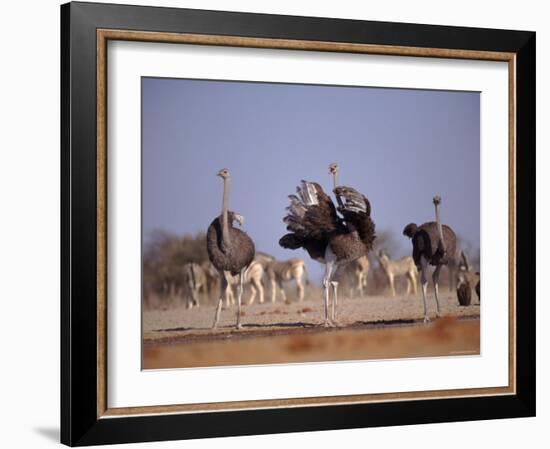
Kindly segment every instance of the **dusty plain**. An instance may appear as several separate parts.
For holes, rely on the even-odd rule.
[[[243,305],[241,315],[243,329],[235,330],[236,306],[224,307],[217,330],[211,330],[215,308],[211,302],[189,310],[182,304],[143,311],[143,369],[156,369],[243,365],[385,359],[412,357],[465,356],[477,355],[480,351],[480,305],[476,298],[466,307],[459,306],[455,294],[442,292],[442,318],[435,318],[435,298],[430,294],[428,300],[431,323],[423,324],[422,300],[417,296],[369,296],[351,299],[343,298],[339,301],[336,327],[324,328],[324,307],[320,295],[310,295],[302,302],[286,301],[256,303]]]

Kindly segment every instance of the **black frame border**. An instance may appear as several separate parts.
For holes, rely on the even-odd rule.
[[[536,34],[532,32],[259,14],[73,2],[61,6],[61,388],[61,442],[70,446],[309,431],[535,416],[536,405],[535,392],[535,265],[536,261],[535,220],[535,112],[536,108],[535,63]],[[101,418],[97,418],[97,295],[96,272],[97,267],[96,118],[96,32],[99,28],[319,41],[506,52],[516,53],[516,235],[521,237],[516,242],[516,280],[516,395],[400,401],[379,403],[301,407]]]

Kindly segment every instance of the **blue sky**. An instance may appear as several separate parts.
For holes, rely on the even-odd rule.
[[[400,247],[395,257],[410,253],[410,241],[400,234],[406,223],[432,221],[434,216],[432,197],[436,194],[442,195],[442,219],[475,248],[480,246],[480,93],[397,89],[151,78],[142,78],[143,168],[143,235],[145,242],[153,229],[159,229],[178,234],[204,232],[212,219],[221,212],[222,180],[215,176],[220,168],[228,167],[232,175],[230,209],[246,216],[245,229],[254,240],[257,248],[281,259],[297,256],[308,257],[301,250],[291,251],[278,247],[278,240],[286,231],[282,221],[290,194],[301,179],[317,181],[329,192],[333,186],[327,168],[330,162],[337,162],[340,167],[340,184],[355,187],[369,198],[376,227],[393,233]],[[308,267],[316,278],[321,272],[321,266],[310,260]]]

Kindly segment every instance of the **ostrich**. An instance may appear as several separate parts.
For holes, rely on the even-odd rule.
[[[297,187],[297,195],[289,195],[290,205],[287,209],[289,214],[283,218],[289,232],[280,239],[279,243],[283,248],[294,249],[302,248],[306,250],[311,258],[325,264],[325,273],[323,279],[325,315],[324,326],[334,326],[336,318],[337,294],[337,283],[331,283],[334,269],[368,254],[375,238],[375,226],[370,216],[371,208],[367,198],[351,187],[336,186],[333,191],[337,199],[338,209],[330,198],[323,190],[319,184],[302,180],[301,185]],[[331,319],[329,319],[329,288],[332,284],[333,296]],[[338,216],[337,211],[341,213],[342,217]]]
[[[237,300],[238,306],[236,328],[241,329],[241,306],[244,278],[246,271],[254,258],[255,248],[253,241],[246,233],[233,227],[234,220],[242,226],[245,220],[241,215],[228,210],[228,203],[230,174],[228,169],[221,169],[217,175],[223,179],[223,198],[221,215],[213,220],[207,231],[207,250],[210,261],[219,272],[221,283],[220,296],[214,318],[213,328],[216,328],[219,320],[222,304],[227,288],[227,281],[224,270],[234,275],[239,275],[239,282]]]
[[[437,308],[437,317],[440,317],[440,304],[438,296],[438,283],[440,271],[442,266],[448,263],[450,256],[456,254],[456,236],[453,230],[449,226],[441,224],[439,208],[441,201],[440,196],[434,196],[433,201],[435,208],[436,222],[428,222],[418,226],[414,223],[409,224],[403,229],[403,234],[411,239],[413,247],[413,258],[418,270],[421,274],[422,294],[424,310],[424,322],[428,323],[430,320],[428,316],[426,300],[427,290],[427,272],[428,264],[435,266],[433,276],[434,290]]]

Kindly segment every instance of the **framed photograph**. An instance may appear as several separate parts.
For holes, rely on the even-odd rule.
[[[61,339],[61,440],[71,446],[535,416],[535,32],[70,2],[61,6],[61,145],[62,254]]]

